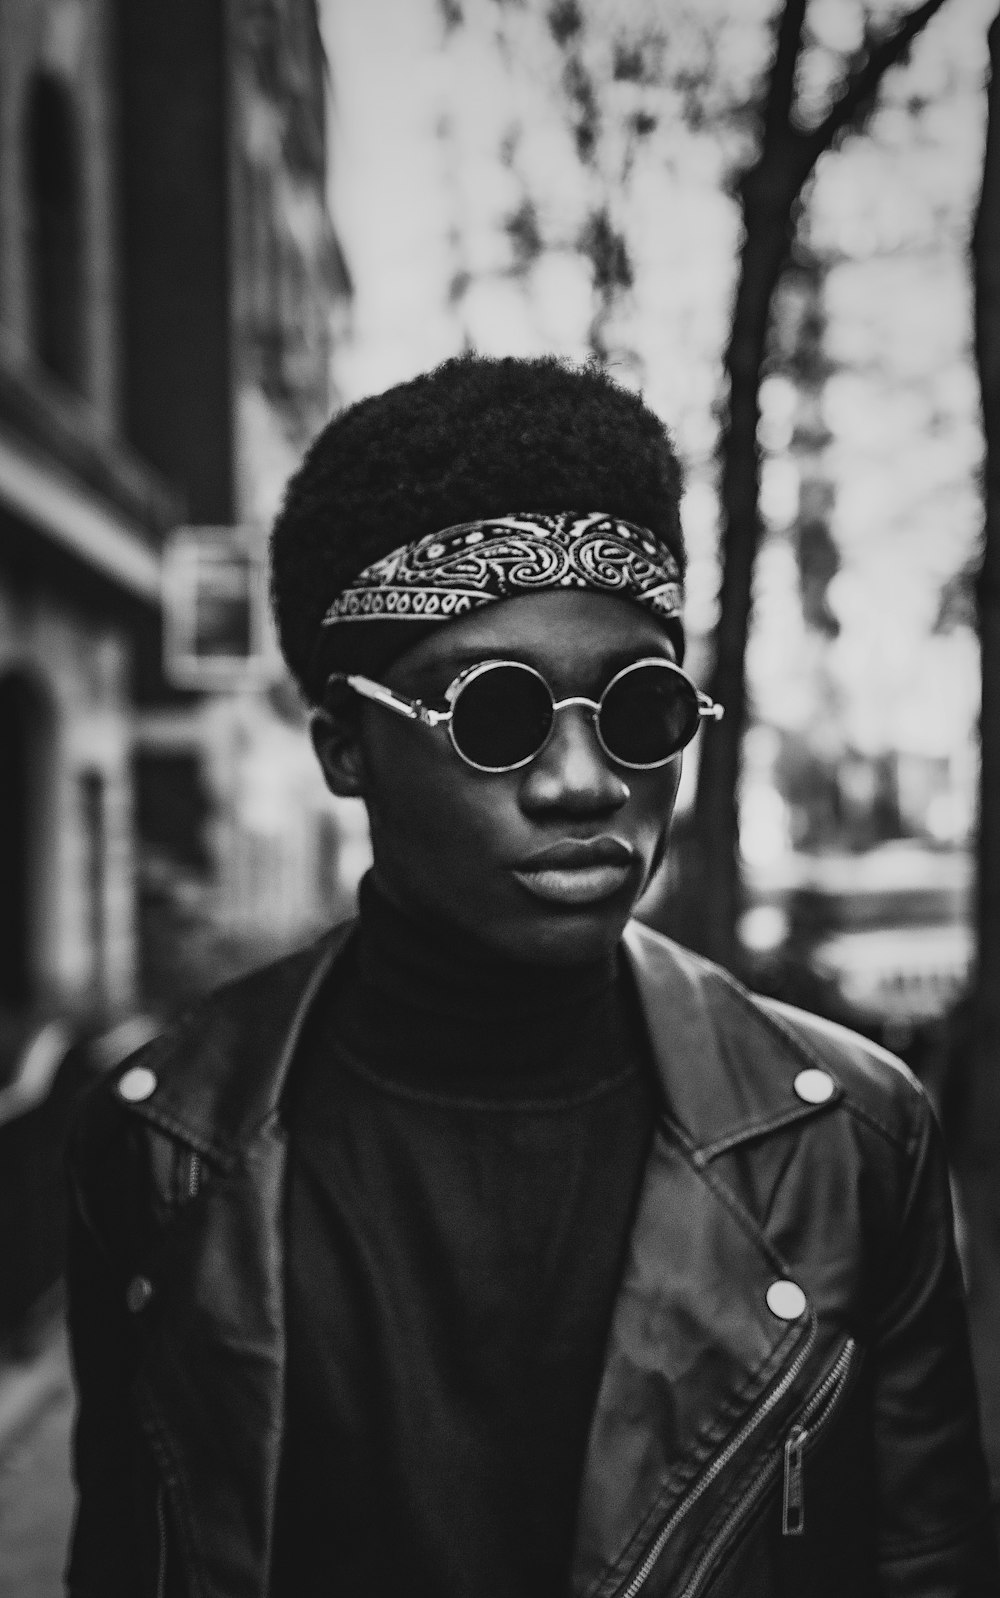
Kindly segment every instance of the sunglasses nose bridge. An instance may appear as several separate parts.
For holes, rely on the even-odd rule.
[[[608,755],[599,731],[598,718],[601,703],[585,696],[574,696],[559,700],[553,696],[551,719],[547,736],[535,759],[569,768],[573,770],[594,765],[606,766]]]
[[[552,713],[554,718],[561,710],[577,706],[582,706],[588,708],[592,719],[596,717],[600,709],[600,702],[584,696],[573,696],[560,700],[556,700],[553,695]]]
[[[600,703],[586,696],[573,696],[557,701],[553,694],[552,719],[546,744],[550,743],[558,735],[561,713],[578,709],[583,712],[589,738],[595,738],[602,755],[606,754],[599,732],[598,721]]]

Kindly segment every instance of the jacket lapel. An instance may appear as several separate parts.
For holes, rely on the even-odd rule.
[[[603,1377],[591,1429],[580,1500],[572,1591],[587,1598],[611,1598],[625,1589],[662,1542],[646,1593],[679,1591],[697,1546],[703,1546],[720,1504],[733,1495],[733,1471],[719,1471],[719,1493],[707,1486],[730,1446],[761,1411],[761,1430],[771,1430],[770,1394],[808,1353],[816,1332],[811,1308],[795,1321],[780,1320],[767,1308],[767,1289],[790,1270],[711,1168],[714,1157],[737,1143],[816,1112],[796,1098],[791,1086],[797,1061],[769,1038],[756,1010],[724,1020],[742,1001],[741,992],[720,973],[633,923],[626,933],[626,946],[644,1013],[664,1104],[641,1192],[610,1333]],[[778,1423],[787,1410],[775,1404]]]
[[[651,1052],[669,1116],[701,1165],[740,1144],[827,1111],[843,1097],[838,1084],[820,1106],[798,1097],[794,1085],[797,1073],[810,1062],[775,1018],[724,971],[633,921],[626,929],[624,943],[646,1022]]]
[[[811,1337],[811,1315],[789,1324],[767,1310],[766,1290],[782,1273],[765,1244],[748,1227],[669,1130],[660,1127],[655,1134],[612,1323],[603,1376],[590,1434],[579,1509],[573,1592],[581,1594],[617,1594],[671,1520],[677,1521],[667,1558],[678,1572],[689,1556],[694,1533],[705,1534],[706,1515],[686,1516],[683,1508],[701,1478]]]

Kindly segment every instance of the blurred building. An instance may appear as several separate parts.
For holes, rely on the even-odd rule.
[[[180,509],[175,490],[132,445],[122,385],[128,335],[120,315],[121,261],[115,243],[119,222],[108,11],[99,4],[8,0],[0,11],[0,1009],[6,1015],[55,1006],[106,1008],[130,1003],[136,984],[134,801],[131,777],[131,726],[137,639],[154,626],[159,600],[158,541]]]
[[[122,182],[123,312],[134,357],[124,377],[133,437],[143,454],[185,495],[185,520],[194,525],[268,527],[289,473],[337,400],[331,389],[332,341],[345,326],[351,284],[327,210],[327,71],[314,0],[179,0],[116,0]],[[329,917],[339,839],[336,824],[275,660],[270,694],[258,687],[218,697],[173,691],[160,680],[158,639],[140,673],[138,792],[150,934],[159,985],[185,985],[220,958],[217,934],[230,941],[235,962],[261,954]],[[171,958],[187,949],[187,968],[171,967]],[[215,954],[206,956],[204,937],[215,939]]]
[[[270,690],[212,698],[171,687],[162,675],[161,554],[165,532],[179,523],[265,526],[301,448],[332,409],[331,348],[349,302],[349,279],[326,208],[326,67],[313,0],[6,0],[0,10],[0,1017],[54,1008],[114,1013],[138,999],[140,890],[152,880],[156,897],[220,885],[230,921],[281,936],[320,916],[337,839],[317,782],[295,763],[308,758],[276,669]]]

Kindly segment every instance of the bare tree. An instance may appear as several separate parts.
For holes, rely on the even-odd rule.
[[[1000,1198],[996,1178],[1000,1163],[1000,16],[989,34],[991,75],[988,97],[988,124],[982,190],[972,241],[975,294],[975,348],[981,388],[985,441],[983,553],[976,588],[982,659],[981,756],[977,916],[978,962],[973,1001],[972,1046],[966,1072],[968,1095],[957,1154],[969,1219],[970,1305],[988,1448],[995,1484],[1000,1482]]]
[[[725,362],[726,395],[720,450],[722,577],[710,692],[726,706],[726,718],[703,739],[694,814],[667,898],[651,911],[655,923],[732,968],[740,962],[736,928],[740,904],[737,805],[741,745],[747,717],[746,657],[754,567],[761,539],[759,422],[760,390],[779,285],[793,255],[808,183],[821,155],[866,125],[885,75],[899,61],[945,0],[928,0],[876,28],[868,12],[861,46],[855,53],[834,49],[836,90],[825,111],[810,123],[797,83],[816,41],[810,29],[808,0],[785,0],[775,9],[771,65],[758,92],[738,98],[714,47],[711,18],[692,5],[639,21],[584,0],[548,0],[536,9],[540,29],[555,47],[559,68],[554,89],[577,160],[589,179],[589,208],[576,237],[555,238],[543,226],[525,171],[522,201],[505,221],[512,248],[508,275],[527,275],[544,251],[570,250],[587,261],[595,294],[588,342],[594,358],[607,363],[615,351],[615,316],[631,289],[633,269],[622,205],[638,150],[647,151],[664,108],[656,93],[667,87],[689,128],[711,126],[751,134],[755,157],[729,180],[742,209],[743,238]],[[439,0],[446,33],[463,26],[462,0]],[[528,13],[520,0],[493,0],[493,15],[523,20]],[[635,90],[626,122],[607,91]],[[515,170],[520,130],[514,126],[505,145],[504,161]],[[469,286],[468,274],[459,273],[453,298],[458,305]],[[674,32],[682,13],[691,28]]]
[[[633,269],[628,242],[618,214],[628,187],[637,151],[655,129],[656,119],[639,107],[623,117],[610,116],[603,99],[608,85],[589,64],[586,45],[598,33],[614,58],[609,73],[615,84],[643,84],[649,71],[646,55],[659,41],[659,32],[636,32],[592,6],[588,16],[582,0],[547,0],[533,17],[535,49],[543,56],[553,55],[555,68],[549,88],[559,106],[573,156],[588,179],[588,198],[583,212],[569,230],[542,226],[530,172],[524,169],[519,152],[525,127],[516,116],[510,121],[499,152],[501,163],[517,178],[521,197],[502,221],[510,249],[506,266],[493,266],[490,275],[524,282],[544,253],[574,255],[588,266],[593,294],[593,310],[586,336],[589,354],[603,365],[616,354],[610,339],[614,314],[632,287]],[[511,17],[524,21],[522,0],[493,0],[497,48],[508,61],[519,53],[506,32]],[[460,0],[437,0],[446,39],[457,33],[467,22]],[[449,297],[458,314],[474,280],[463,266],[454,275]],[[445,118],[440,129],[447,139],[455,136],[450,120]],[[608,139],[609,122],[622,137],[620,142]]]
[[[753,569],[761,538],[759,449],[757,439],[760,388],[775,292],[792,250],[805,187],[819,157],[846,133],[863,128],[883,79],[944,2],[926,0],[888,31],[868,36],[864,50],[850,63],[837,97],[817,126],[803,129],[796,119],[796,75],[802,51],[807,0],[787,0],[775,21],[775,49],[762,103],[758,155],[737,181],[745,231],[725,365],[728,384],[727,407],[721,442],[722,578],[710,693],[726,706],[726,718],[703,742],[685,887],[683,936],[701,950],[732,968],[739,962],[736,929],[739,906],[738,829],[737,804],[741,741],[747,715],[746,660]]]

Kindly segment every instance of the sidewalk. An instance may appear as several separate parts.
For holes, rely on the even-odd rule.
[[[32,1361],[0,1367],[0,1598],[60,1598],[65,1554],[72,1513],[72,1491],[69,1460],[69,1445],[73,1402],[67,1350],[61,1326],[56,1324]]]

